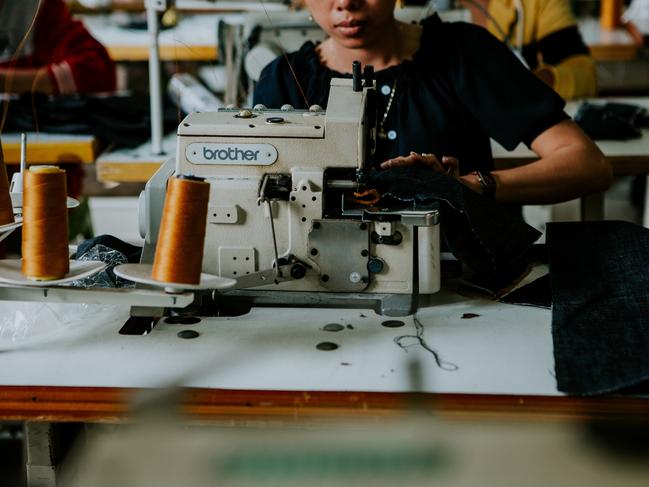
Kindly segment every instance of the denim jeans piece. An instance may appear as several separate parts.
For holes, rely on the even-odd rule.
[[[524,222],[519,212],[473,191],[455,179],[444,174],[432,172],[428,167],[414,166],[370,173],[369,184],[379,190],[382,195],[381,204],[387,206],[394,200],[401,203],[423,205],[439,202],[441,206],[440,211],[441,233],[449,249],[473,274],[470,279],[491,290],[504,287],[521,274],[527,264],[527,256],[533,244],[540,236],[539,232]]]
[[[649,379],[649,230],[627,222],[617,221],[552,223],[547,227],[553,300],[552,327],[556,374],[559,390],[570,394],[593,395],[619,390]]]

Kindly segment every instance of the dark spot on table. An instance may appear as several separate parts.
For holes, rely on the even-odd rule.
[[[335,350],[339,347],[336,343],[330,342],[321,342],[316,345],[316,349],[317,349],[321,351],[330,351]]]
[[[470,319],[481,316],[480,314],[472,313],[464,313],[461,318],[464,319]]]
[[[383,322],[382,321],[382,326],[389,328],[397,328],[402,327],[406,324],[402,321],[398,320],[388,320]]]
[[[344,326],[340,324],[336,323],[329,323],[331,324],[326,324],[322,329],[324,330],[322,331],[335,332],[342,331],[344,328]]]

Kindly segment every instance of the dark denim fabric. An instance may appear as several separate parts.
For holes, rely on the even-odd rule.
[[[381,204],[389,207],[391,200],[409,204],[425,205],[440,202],[441,228],[442,235],[450,251],[473,273],[472,277],[488,288],[504,287],[521,274],[527,265],[527,255],[540,233],[525,223],[519,212],[476,193],[455,179],[440,173],[436,173],[425,167],[416,166],[375,172],[370,175],[370,185],[377,188],[383,196]]]
[[[642,136],[641,128],[649,127],[649,113],[645,108],[630,104],[619,103],[593,104],[584,101],[580,106],[575,116],[575,121],[593,140],[625,140],[638,138]]]
[[[638,383],[649,378],[649,230],[627,222],[615,221],[552,223],[547,226],[553,298],[552,329],[557,382],[559,391],[581,395],[594,395],[618,390]]]
[[[546,274],[530,283],[515,290],[502,297],[499,301],[509,304],[515,304],[525,306],[529,306],[550,309],[552,306],[552,292],[550,274]]]

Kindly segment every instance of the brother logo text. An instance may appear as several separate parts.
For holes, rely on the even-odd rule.
[[[234,147],[230,147],[226,149],[209,149],[203,145],[203,156],[205,160],[211,161],[215,160],[248,161],[252,161],[257,159],[259,155],[260,150],[244,150]]]

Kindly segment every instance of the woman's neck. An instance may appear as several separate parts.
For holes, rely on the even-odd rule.
[[[377,71],[397,65],[407,59],[411,59],[419,47],[421,30],[421,26],[409,24],[405,24],[395,21],[389,29],[379,37],[372,45],[359,48],[350,48],[343,45],[330,38],[319,45],[318,50],[322,63],[330,69],[343,73],[351,72],[352,61],[358,60],[363,65],[371,64]]]

